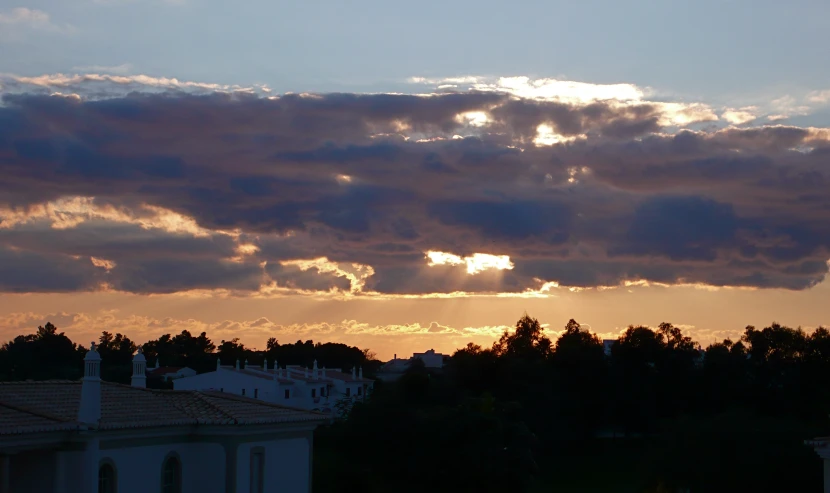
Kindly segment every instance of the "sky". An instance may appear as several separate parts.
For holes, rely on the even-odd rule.
[[[470,342],[488,345],[525,312],[540,320],[553,338],[571,318],[609,339],[632,323],[653,326],[665,321],[681,327],[704,345],[774,321],[808,330],[830,323],[828,268],[830,244],[830,65],[822,63],[830,38],[830,5],[825,2],[719,1],[454,2],[133,0],[0,0],[0,338],[7,340],[49,321],[85,345],[103,330],[124,333],[140,343],[167,333],[206,331],[216,342],[237,337],[249,347],[263,348],[268,338],[342,342],[373,350],[383,359],[433,348],[448,353]]]

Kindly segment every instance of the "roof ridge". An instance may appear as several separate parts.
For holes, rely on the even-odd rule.
[[[20,412],[26,413],[35,416],[63,423],[69,423],[76,422],[75,420],[54,415],[50,413],[35,410],[1,401],[0,402],[0,406]]]
[[[210,396],[222,399],[253,403],[262,406],[279,409],[305,412],[313,414],[325,414],[297,407],[283,405],[249,397],[236,395],[228,393],[212,391]],[[195,391],[201,394],[206,394],[206,392],[200,391]]]
[[[0,385],[19,385],[24,384],[28,385],[37,384],[78,384],[82,381],[80,379],[76,380],[60,379],[52,379],[48,380],[27,380],[5,381],[0,381]]]

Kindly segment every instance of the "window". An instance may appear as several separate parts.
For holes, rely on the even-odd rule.
[[[254,398],[258,398],[258,389],[255,388],[254,391]]]
[[[252,448],[250,467],[251,471],[250,490],[251,493],[264,493],[264,472],[265,468],[264,451],[261,447]]]
[[[362,387],[358,387],[357,390],[357,394],[358,396],[362,395]]]
[[[99,467],[98,480],[98,493],[117,493],[117,481],[115,469],[112,464],[113,463],[105,462]]]
[[[245,396],[246,390],[243,388],[241,392],[241,395],[244,396]]]
[[[162,493],[181,493],[182,489],[181,464],[178,458],[174,455],[168,457],[164,462],[162,473]]]
[[[287,388],[284,392],[285,399],[288,399],[290,396],[290,390],[288,389]]]
[[[325,396],[325,387],[321,387],[320,390],[320,396],[323,397]]]
[[[351,396],[351,388],[347,387],[346,390],[346,395],[347,397]]]
[[[311,389],[311,397],[314,398],[316,397],[316,389]]]

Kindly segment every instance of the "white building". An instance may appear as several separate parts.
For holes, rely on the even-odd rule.
[[[178,390],[210,390],[250,397],[274,403],[331,414],[339,401],[349,404],[362,399],[370,392],[373,386],[373,380],[363,378],[362,368],[358,370],[353,368],[351,374],[318,367],[316,361],[311,369],[290,365],[281,369],[275,361],[275,368],[269,368],[266,361],[262,367],[250,366],[246,361],[243,367],[238,360],[235,366],[222,366],[217,360],[217,367],[215,371],[174,380],[174,388]]]
[[[420,359],[423,363],[426,368],[442,368],[444,365],[444,361],[445,355],[440,353],[436,353],[434,349],[430,349],[423,353],[414,353],[412,359]]]
[[[0,382],[0,493],[262,493],[268,491],[311,492],[313,429],[328,420],[324,415],[277,405],[228,393],[146,389],[145,358],[139,353],[134,357],[132,387],[100,380],[101,359],[93,344],[85,359],[83,381]]]
[[[444,365],[444,360],[447,356],[440,353],[436,353],[433,348],[423,353],[413,353],[412,357],[405,359],[398,359],[396,353],[393,359],[384,364],[377,372],[377,378],[386,381],[394,381],[398,379],[402,376],[415,360],[421,360],[427,369],[441,369]]]
[[[162,379],[162,381],[174,380],[174,379],[196,375],[196,371],[188,367],[182,367],[160,366],[159,359],[156,358],[156,367],[147,369],[147,375],[151,377],[156,377]]]

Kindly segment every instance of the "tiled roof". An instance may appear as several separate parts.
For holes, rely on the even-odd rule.
[[[349,373],[342,372],[338,371],[326,370],[326,377],[344,381],[349,382],[365,382],[369,383],[373,380],[365,378],[354,377]]]
[[[274,381],[272,369],[267,370],[255,369],[257,370],[245,369],[237,369],[234,367],[222,367],[223,370],[228,370],[240,373],[246,375],[266,380]],[[277,379],[280,384],[293,384],[294,382],[281,376],[278,376]],[[263,374],[264,371],[269,374]]]
[[[235,425],[325,421],[327,417],[322,414],[278,405],[244,397],[213,391],[184,391],[147,389],[106,382],[102,382],[101,418],[98,424],[99,429],[137,428],[182,425]],[[0,382],[0,435],[78,429],[80,425],[77,420],[81,391],[81,381],[44,381],[40,382]]]
[[[164,366],[166,367],[152,368],[148,368],[147,373],[155,375],[165,375],[171,373],[176,373],[186,367],[174,367]]]
[[[288,368],[291,373],[292,378],[303,380],[312,381],[329,379],[333,379],[351,382],[372,382],[372,380],[364,378],[354,377],[349,373],[342,372],[336,370],[326,369],[325,374],[325,378],[322,377],[322,370],[318,370],[320,376],[316,378],[312,376],[313,374],[312,370],[309,370],[309,377],[304,376],[305,368],[298,365],[289,365]]]

